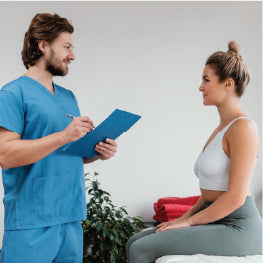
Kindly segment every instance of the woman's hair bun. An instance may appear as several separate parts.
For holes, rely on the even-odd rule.
[[[235,41],[230,41],[228,44],[228,49],[227,53],[237,56],[240,60],[243,60],[241,55],[240,54],[240,49],[241,51],[239,44]]]

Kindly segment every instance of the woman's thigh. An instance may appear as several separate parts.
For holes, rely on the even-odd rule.
[[[230,256],[238,256],[247,255],[252,248],[250,244],[247,242],[245,233],[237,229],[231,228],[223,224],[210,224],[206,225],[202,225],[184,228],[168,230],[156,233],[153,229],[144,234],[141,233],[134,237],[134,239],[130,241],[128,255],[129,259],[129,263],[146,263],[153,262],[158,258],[165,255],[189,255],[198,254]]]

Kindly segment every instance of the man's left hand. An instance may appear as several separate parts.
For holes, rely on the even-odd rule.
[[[100,142],[96,145],[95,149],[99,154],[98,153],[98,158],[102,160],[106,160],[114,156],[117,150],[117,143],[113,140],[108,138],[104,141],[106,142]]]

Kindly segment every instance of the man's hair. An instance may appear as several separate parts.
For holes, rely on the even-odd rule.
[[[25,34],[23,47],[22,54],[21,52],[23,62],[27,70],[31,66],[35,65],[36,61],[43,55],[41,50],[40,50],[38,45],[39,41],[44,40],[51,44],[59,35],[60,33],[65,32],[73,33],[74,29],[73,27],[66,18],[63,18],[56,14],[53,15],[48,13],[38,13],[32,20],[27,32]]]

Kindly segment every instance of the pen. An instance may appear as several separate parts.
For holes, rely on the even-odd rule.
[[[72,115],[67,113],[66,116],[71,118],[74,119],[76,117]]]
[[[70,114],[66,113],[66,116],[71,118],[74,119],[76,117]],[[93,130],[95,128],[93,125]]]

